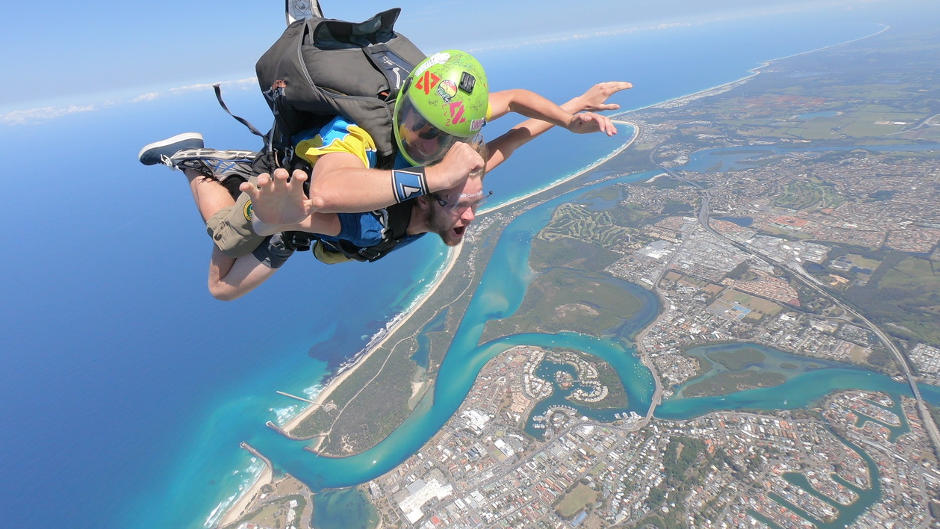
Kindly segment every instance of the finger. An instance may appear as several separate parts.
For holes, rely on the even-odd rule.
[[[295,169],[291,176],[291,182],[302,183],[307,180],[308,176],[306,172],[300,169]]]
[[[628,82],[611,82],[609,87],[615,91],[619,91],[632,88],[633,87],[632,83]]]
[[[249,196],[252,201],[256,201],[260,193],[260,192],[256,185],[252,185],[252,184],[248,182],[244,182],[239,186],[239,190],[245,193]]]
[[[614,104],[610,103],[612,104],[602,104],[598,106],[598,110],[616,110],[620,108],[620,104]]]
[[[256,183],[258,188],[265,187],[271,182],[271,178],[270,174],[266,173],[261,173],[263,174],[258,175],[257,181]]]
[[[277,168],[274,173],[274,188],[279,190],[284,189],[287,185],[289,174],[286,170],[282,168]]]

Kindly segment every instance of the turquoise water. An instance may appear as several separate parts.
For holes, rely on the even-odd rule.
[[[356,456],[338,459],[318,457],[302,450],[302,443],[293,443],[267,430],[254,433],[250,441],[272,459],[277,467],[290,472],[317,490],[341,487],[363,482],[390,470],[419,449],[456,411],[485,362],[513,345],[524,344],[569,348],[591,353],[610,361],[625,382],[629,400],[628,409],[644,414],[649,405],[653,390],[653,380],[649,371],[636,361],[632,351],[613,340],[565,334],[553,335],[518,335],[479,345],[477,343],[487,320],[511,315],[519,307],[531,277],[528,265],[529,246],[532,238],[548,220],[554,207],[574,197],[569,194],[527,213],[511,224],[503,235],[441,367],[433,394],[426,397],[414,414],[385,440],[373,448]],[[806,406],[831,391],[857,387],[906,394],[906,387],[882,376],[856,369],[828,368],[797,375],[774,392],[745,392],[710,401],[692,399],[668,401],[657,411],[657,416],[665,418],[691,417],[716,410],[749,407],[764,409],[779,409]],[[518,186],[520,181],[543,181],[549,169],[540,170],[552,158],[542,157],[514,180]],[[656,314],[659,305],[651,293],[644,291],[649,298],[645,313],[638,316],[636,328],[640,328]],[[532,149],[529,153],[544,153],[561,144],[571,147],[565,139],[558,143],[548,139],[542,149]],[[588,156],[584,161],[568,165],[574,169],[592,160]],[[594,147],[592,157],[603,154]]]
[[[184,182],[170,171],[138,166],[134,155],[142,144],[183,131],[200,130],[213,148],[257,148],[257,140],[218,109],[210,91],[75,114],[32,127],[3,127],[3,158],[16,161],[16,178],[7,178],[7,216],[24,220],[22,227],[5,231],[5,275],[16,280],[4,283],[4,365],[0,404],[7,429],[0,455],[0,474],[18,477],[4,488],[0,509],[8,526],[202,528],[213,510],[251,479],[252,462],[238,442],[247,441],[270,452],[279,467],[290,469],[316,487],[355,482],[385,471],[418,449],[456,409],[483,363],[521,337],[478,346],[479,331],[486,318],[509,314],[519,306],[528,280],[527,249],[509,249],[491,263],[434,393],[392,438],[361,457],[341,460],[316,459],[263,425],[298,404],[274,393],[277,389],[301,395],[334,372],[420,293],[444,258],[442,245],[429,237],[374,264],[327,267],[297,255],[269,282],[237,303],[218,303],[205,293],[208,246]],[[858,9],[849,15],[839,12],[740,20],[481,53],[494,89],[526,87],[562,101],[602,79],[633,80],[635,88],[616,100],[626,108],[638,108],[738,78],[763,61],[872,33],[884,18]],[[580,136],[555,131],[526,147],[486,180],[498,200],[521,194],[588,164],[620,144],[620,139]],[[539,338],[614,358],[629,385],[631,409],[649,400],[651,379],[617,338],[608,341],[559,336]],[[255,89],[225,94],[231,108],[261,126],[271,119]],[[524,246],[550,212],[546,209],[506,232]],[[50,145],[69,170],[49,169]],[[488,135],[512,123],[502,120],[487,126]],[[69,226],[68,237],[58,236],[62,226]]]
[[[353,488],[337,491],[324,492],[314,496],[314,509],[313,524],[318,529],[368,529],[378,522],[379,516],[374,506],[365,495],[357,489]]]
[[[563,195],[525,213],[512,222],[503,233],[442,364],[434,391],[432,404],[416,411],[395,431],[373,448],[356,456],[337,458],[315,456],[302,449],[306,443],[292,442],[272,432],[251,442],[281,468],[318,490],[347,486],[367,481],[394,468],[426,443],[455,412],[469,391],[479,371],[487,361],[510,347],[523,344],[582,351],[608,360],[620,376],[628,395],[628,407],[617,412],[633,410],[642,415],[649,409],[654,387],[653,375],[637,359],[633,350],[613,340],[574,333],[544,334],[520,334],[478,345],[486,320],[508,317],[518,309],[531,278],[528,262],[531,239],[547,222],[556,206],[599,188],[645,176],[635,175],[592,186]],[[687,419],[718,410],[751,409],[765,410],[803,408],[833,391],[852,388],[882,391],[895,395],[911,395],[908,387],[883,375],[830,362],[803,358],[755,345],[767,353],[766,367],[789,374],[790,378],[781,386],[739,392],[724,396],[667,400],[655,410],[656,417],[666,419]],[[646,300],[643,308],[621,338],[628,336],[651,321],[658,312],[658,300],[654,294],[635,286],[632,292]],[[928,390],[924,393],[935,399],[940,393]],[[738,344],[714,347],[742,347]]]
[[[856,485],[845,480],[836,474],[832,474],[833,480],[858,494],[856,501],[847,506],[842,505],[815,490],[803,474],[795,473],[784,473],[782,477],[792,484],[803,489],[837,509],[838,513],[837,518],[829,522],[824,522],[815,518],[805,511],[797,507],[775,494],[768,495],[779,503],[791,509],[804,518],[813,522],[821,529],[843,529],[849,525],[869,507],[875,503],[881,497],[880,476],[877,465],[870,456],[854,444],[840,437],[833,432],[845,445],[858,454],[864,461],[868,470],[870,487],[866,489],[861,488]]]

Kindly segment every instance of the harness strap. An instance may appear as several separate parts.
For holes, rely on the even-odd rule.
[[[282,235],[283,241],[287,248],[303,251],[309,250],[313,244],[322,245],[332,251],[341,253],[352,260],[373,262],[381,258],[394,249],[407,235],[407,227],[410,222],[413,201],[408,201],[403,203],[394,205],[382,210],[377,210],[372,214],[381,216],[385,228],[382,241],[372,246],[364,248],[358,247],[347,241],[340,240],[335,242],[320,240],[317,235],[305,232],[287,232]]]
[[[264,141],[266,147],[271,144],[271,131],[267,134],[262,133],[246,119],[232,113],[224,101],[221,95],[221,88],[219,83],[215,83],[213,87],[216,97],[221,107],[231,116],[250,130],[254,134],[262,138]]]

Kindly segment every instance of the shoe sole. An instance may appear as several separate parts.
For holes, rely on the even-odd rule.
[[[188,140],[197,140],[204,141],[202,134],[194,132],[187,133],[182,133],[172,137],[146,145],[140,151],[138,155],[138,160],[140,160],[146,151],[163,147],[171,144]]]

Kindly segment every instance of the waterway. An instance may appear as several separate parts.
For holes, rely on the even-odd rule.
[[[489,359],[515,345],[529,345],[576,350],[597,356],[611,363],[623,382],[628,396],[628,406],[623,411],[645,414],[650,405],[654,388],[652,373],[638,361],[633,349],[622,344],[622,336],[596,337],[573,333],[513,335],[482,344],[478,343],[487,320],[506,317],[518,310],[532,277],[528,259],[532,239],[549,220],[554,209],[563,203],[576,200],[583,194],[618,183],[642,180],[650,175],[645,173],[597,184],[562,195],[520,215],[505,229],[441,366],[434,390],[401,426],[375,447],[355,456],[340,458],[317,457],[302,449],[307,444],[290,441],[272,432],[259,436],[251,442],[271,459],[279,469],[287,471],[317,490],[349,486],[375,478],[400,464],[432,437],[457,410],[472,386],[479,371]],[[668,399],[655,410],[655,417],[662,419],[688,419],[715,411],[744,409],[759,410],[792,409],[809,406],[831,392],[844,389],[862,389],[908,396],[912,395],[907,385],[880,374],[831,362],[803,358],[753,344],[768,356],[761,365],[787,375],[787,380],[779,386],[741,391],[722,396]],[[643,308],[622,333],[631,334],[649,323],[659,311],[658,298],[651,292],[633,285],[632,292],[645,300]],[[933,402],[940,402],[940,389],[926,387],[924,393]]]
[[[639,362],[627,339],[654,319],[659,310],[658,298],[651,292],[629,283],[630,292],[644,300],[643,309],[616,336],[596,337],[575,333],[513,335],[478,345],[486,321],[511,316],[519,307],[533,275],[527,263],[532,239],[549,220],[556,207],[617,183],[644,180],[651,174],[643,173],[591,186],[562,195],[517,217],[504,231],[443,362],[433,393],[426,396],[412,415],[384,441],[362,454],[344,458],[319,457],[302,450],[302,443],[295,443],[270,433],[253,442],[283,470],[290,472],[316,490],[339,488],[364,482],[395,468],[428,441],[459,408],[483,365],[496,355],[516,345],[532,345],[547,348],[577,350],[609,361],[622,380],[629,400],[625,408],[593,410],[571,404],[561,391],[538,404],[533,416],[553,405],[566,405],[598,421],[612,421],[621,413],[647,413],[655,387],[651,372]],[[745,390],[718,396],[691,398],[682,395],[688,386],[728,371],[715,361],[709,371],[677,388],[675,395],[655,409],[656,418],[682,420],[721,410],[764,410],[804,408],[812,405],[835,390],[860,389],[892,394],[895,404],[892,410],[901,417],[899,396],[911,396],[908,386],[884,375],[832,361],[805,358],[757,344],[720,344],[693,349],[688,353],[705,358],[717,352],[749,348],[760,351],[759,360],[742,368],[782,375],[786,381],[774,387]],[[838,520],[820,527],[840,527],[854,519],[880,497],[875,464],[860,449],[876,485],[866,490],[844,483],[861,496],[851,507],[840,506]],[[730,166],[754,155],[754,151],[713,150],[694,162],[713,166],[715,161]],[[932,403],[940,403],[940,388],[924,387],[924,394]],[[591,207],[600,210],[612,204],[592,196]],[[901,427],[890,427],[892,439],[907,431],[906,421]],[[536,438],[541,433],[532,429],[531,418],[527,428]],[[802,487],[799,476],[790,476],[791,482]],[[417,357],[424,359],[427,352],[419,350]]]
[[[921,143],[906,143],[871,145],[849,145],[838,143],[827,145],[814,144],[812,147],[772,145],[703,149],[690,154],[689,161],[680,169],[694,172],[742,170],[758,166],[768,158],[795,152],[829,152],[852,151],[893,152],[940,152],[940,143],[928,142]]]

